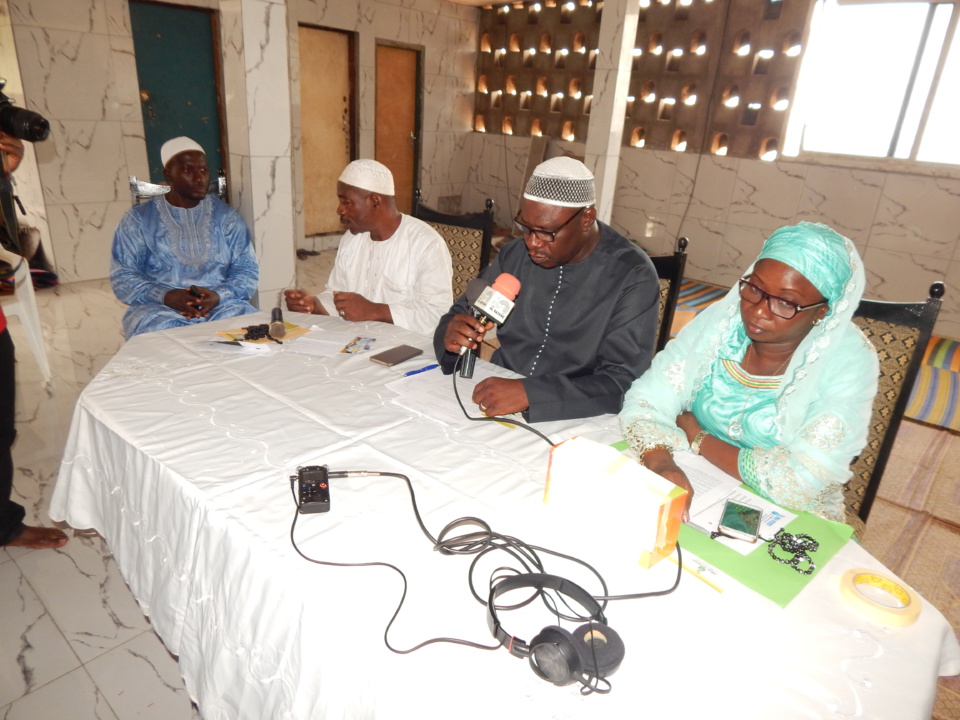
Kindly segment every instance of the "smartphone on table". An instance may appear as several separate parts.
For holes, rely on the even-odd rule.
[[[761,509],[733,501],[728,499],[723,509],[718,528],[718,532],[729,537],[753,543],[757,542],[762,514]]]
[[[419,348],[407,345],[400,345],[369,357],[371,361],[386,366],[392,366],[421,355],[424,351]]]

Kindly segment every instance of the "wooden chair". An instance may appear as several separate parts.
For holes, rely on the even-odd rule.
[[[655,348],[656,353],[662,350],[670,338],[670,334],[686,263],[686,251],[689,241],[687,237],[680,237],[677,242],[677,250],[671,255],[651,257],[660,279],[660,306],[658,322],[657,340]]]
[[[450,251],[453,267],[453,296],[455,300],[464,294],[468,282],[479,275],[480,271],[489,264],[494,226],[494,205],[491,199],[486,200],[484,211],[459,215],[442,213],[432,209],[422,203],[419,187],[415,192],[413,216],[428,223],[444,238]]]
[[[853,475],[844,488],[847,511],[847,522],[854,527],[857,538],[861,535],[873,503],[917,374],[939,312],[944,292],[944,284],[938,280],[930,287],[928,299],[924,302],[905,303],[862,300],[852,319],[864,332],[876,348],[880,364],[878,390],[871,417],[867,444],[851,467]]]
[[[136,206],[141,200],[169,193],[170,187],[166,185],[156,184],[139,180],[134,176],[129,176],[129,184],[131,196],[131,205]],[[227,203],[227,180],[224,172],[221,168],[216,177],[211,177],[207,193],[215,193],[220,200]]]

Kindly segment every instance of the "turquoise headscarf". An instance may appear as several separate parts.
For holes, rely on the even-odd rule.
[[[797,225],[780,228],[770,235],[757,259],[770,259],[779,261],[795,269],[811,282],[827,301],[832,311],[837,301],[843,294],[845,285],[852,275],[850,256],[843,237],[827,226],[819,223],[802,222]]]

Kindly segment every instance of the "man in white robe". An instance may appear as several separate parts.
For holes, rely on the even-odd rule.
[[[291,311],[340,316],[346,321],[379,321],[394,324],[424,335],[431,335],[439,319],[452,304],[452,263],[446,243],[434,229],[424,222],[399,212],[395,205],[393,175],[387,167],[373,160],[359,160],[349,163],[337,182],[338,214],[346,230],[340,242],[334,268],[328,280],[326,290],[318,295],[308,295],[301,289],[285,291],[287,307]]]

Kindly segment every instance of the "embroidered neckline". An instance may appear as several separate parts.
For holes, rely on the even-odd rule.
[[[727,359],[722,359],[723,366],[736,381],[748,388],[763,390],[771,390],[776,389],[780,386],[782,379],[782,375],[778,376],[756,376],[744,371],[740,365],[734,361]]]

